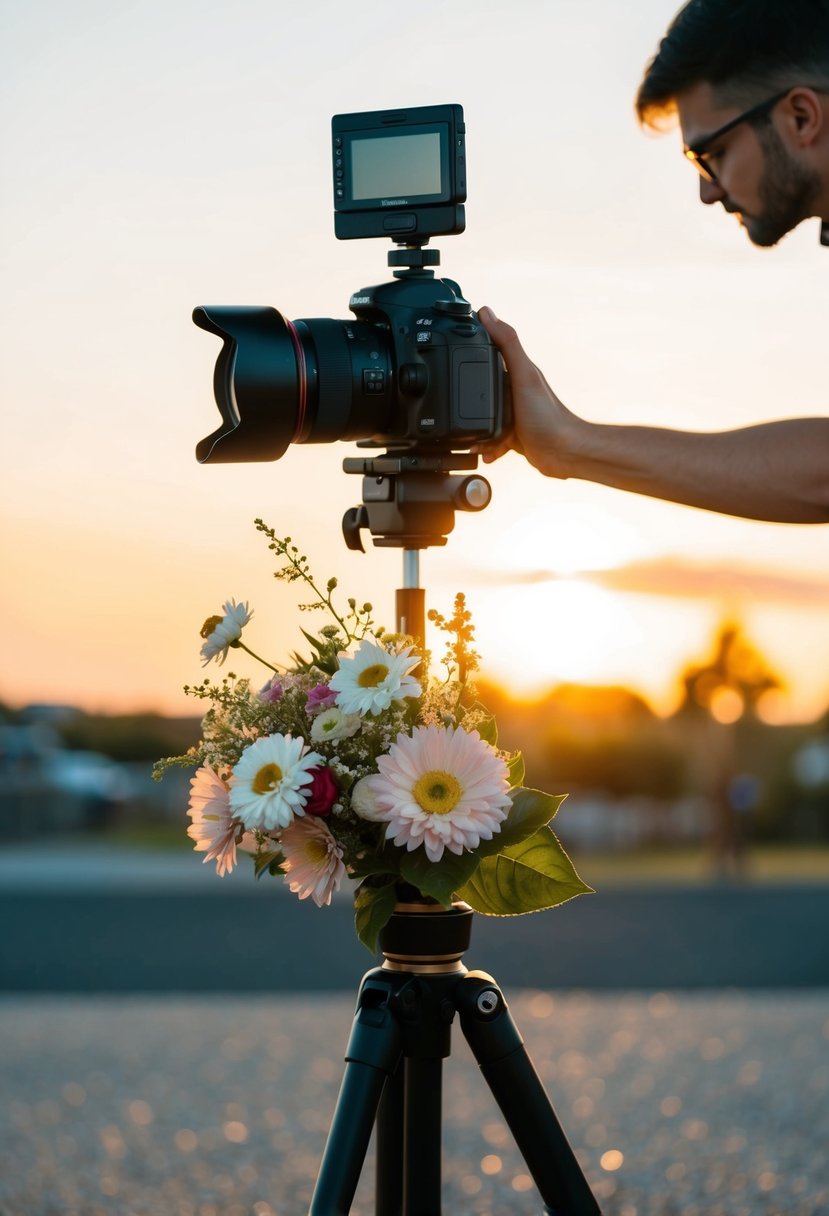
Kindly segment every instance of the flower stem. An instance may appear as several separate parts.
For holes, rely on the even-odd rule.
[[[258,655],[243,642],[240,639],[235,644],[235,648],[240,648],[244,650],[252,657],[277,674],[280,674],[280,669]],[[287,671],[287,667],[283,670]]]

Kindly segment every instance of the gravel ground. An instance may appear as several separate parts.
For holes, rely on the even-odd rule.
[[[342,1058],[353,1012],[353,996],[140,998],[8,997],[0,999],[0,1216],[298,1216],[307,1210],[342,1071]],[[829,1213],[829,991],[803,993],[559,994],[525,991],[510,1000],[532,1057],[606,1216],[818,1216]],[[444,1073],[444,1206],[447,1213],[503,1216],[538,1213],[541,1205],[512,1140],[459,1032]],[[373,1213],[370,1156],[351,1212]]]

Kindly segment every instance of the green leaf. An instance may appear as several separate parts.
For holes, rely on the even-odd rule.
[[[392,915],[397,899],[394,881],[380,886],[362,884],[355,893],[355,926],[358,938],[374,956],[376,952],[378,935]]]
[[[509,783],[511,788],[521,787],[525,776],[525,766],[522,753],[516,752],[512,757],[508,763]]]
[[[530,837],[494,856],[484,858],[474,877],[456,894],[476,911],[489,916],[512,916],[538,911],[559,905],[578,895],[593,891],[578,876],[569,858],[549,827],[542,827]]]
[[[493,716],[483,720],[476,728],[482,740],[493,747],[497,746],[498,733],[496,720]]]
[[[553,796],[540,791],[521,787],[511,793],[512,806],[507,818],[501,825],[501,830],[489,841],[483,841],[476,851],[479,856],[485,857],[503,853],[511,846],[517,844],[533,835],[536,831],[550,823],[566,795]]]
[[[260,853],[254,857],[255,869],[255,878],[258,879],[267,871],[273,874],[277,873],[285,859],[283,854],[279,850]]]
[[[375,852],[370,852],[352,864],[349,871],[352,877],[359,879],[383,876],[390,881],[395,881],[400,875],[401,850],[395,846],[385,843],[381,849]]]
[[[435,899],[445,907],[450,907],[454,892],[469,881],[481,862],[478,854],[465,851],[460,856],[445,850],[439,862],[430,861],[423,846],[411,852],[406,852],[400,862],[400,872],[403,879],[415,887],[423,894]]]
[[[320,652],[322,647],[319,638],[311,634],[304,629],[300,628],[300,631],[315,651]]]

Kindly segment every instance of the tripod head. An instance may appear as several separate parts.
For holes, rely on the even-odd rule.
[[[364,529],[371,532],[374,545],[381,547],[397,547],[409,550],[445,545],[448,533],[454,528],[454,513],[457,509],[475,512],[483,510],[491,500],[491,486],[481,475],[465,475],[451,470],[473,471],[477,468],[478,456],[472,453],[426,453],[415,450],[396,451],[392,449],[376,456],[346,458],[342,463],[345,473],[362,475],[362,505],[346,511],[342,526],[346,545],[353,550],[364,551],[361,534]]]

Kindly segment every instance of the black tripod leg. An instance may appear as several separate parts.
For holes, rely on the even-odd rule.
[[[442,1060],[438,1058],[407,1059],[406,1064],[406,1092],[404,1142],[405,1148],[404,1182],[405,1196],[404,1216],[441,1216],[442,1146],[441,1104],[442,1096]]]
[[[386,1083],[378,1109],[376,1123],[376,1171],[375,1208],[376,1216],[403,1216],[403,1154],[405,1062],[401,1059],[395,1072]]]
[[[346,1054],[346,1065],[340,1092],[309,1211],[309,1216],[347,1216],[358,1184],[384,1085],[397,1067],[402,1050],[401,1031],[388,1005],[394,989],[377,968],[366,975],[360,990],[358,1005]]]
[[[540,1193],[548,1216],[601,1216],[599,1208],[525,1049],[520,1035],[497,984],[482,972],[471,972],[458,984],[456,1002],[464,1035],[501,1110]]]

